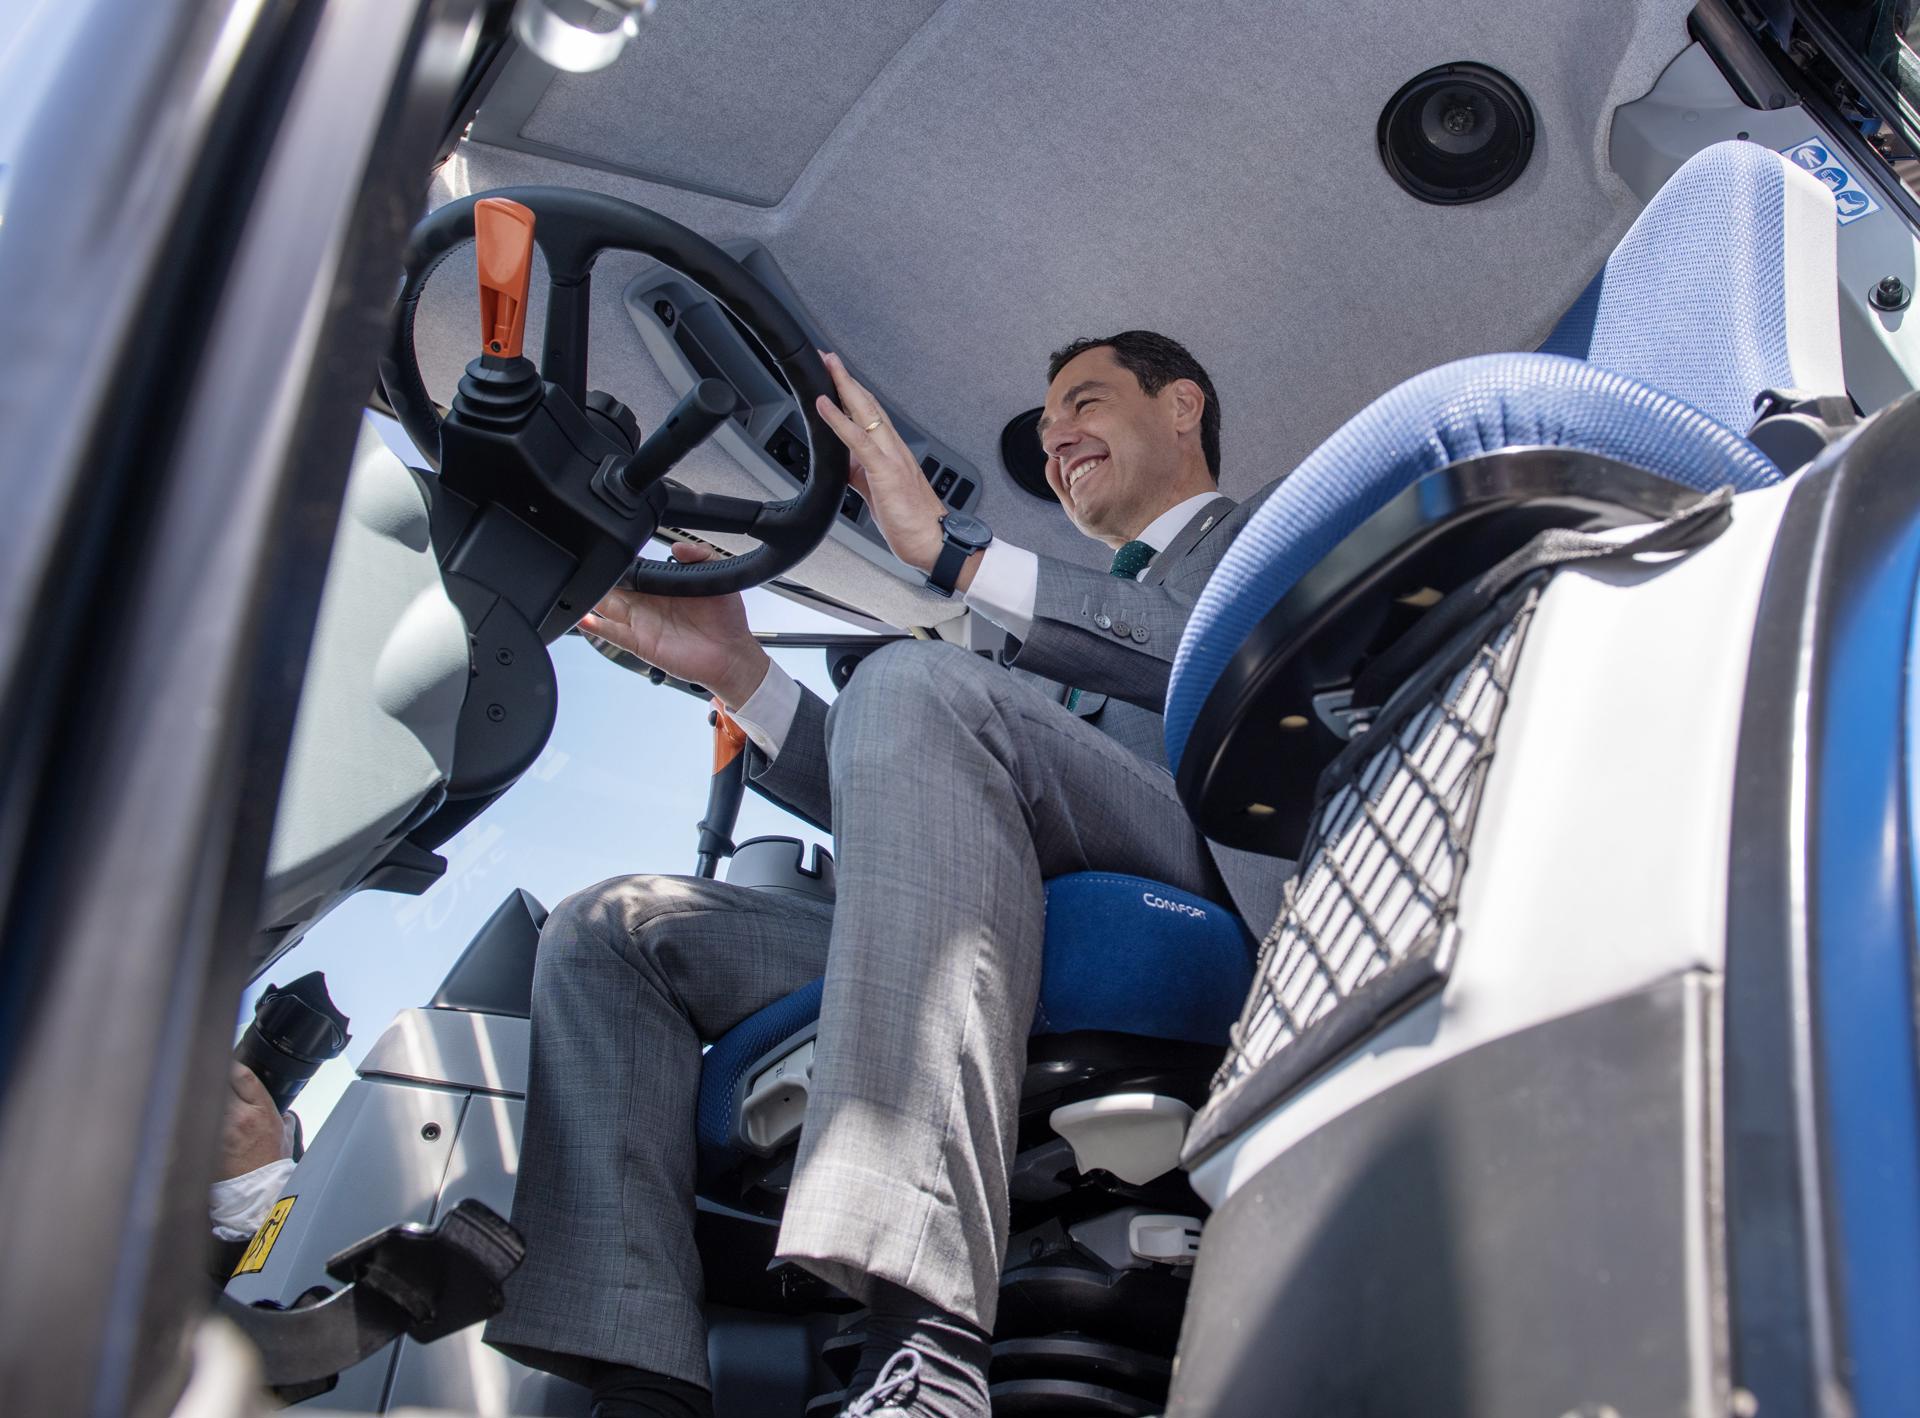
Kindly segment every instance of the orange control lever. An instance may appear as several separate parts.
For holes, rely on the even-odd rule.
[[[746,747],[747,734],[726,712],[720,700],[716,698],[712,702],[714,714],[714,746],[713,773],[718,774],[732,763]]]
[[[747,742],[747,734],[715,698],[712,702],[714,734],[714,762],[706,815],[698,825],[698,844],[695,866],[695,876],[711,879],[715,874],[720,860],[735,853],[732,836],[737,823],[746,780],[746,764],[742,756]]]
[[[483,350],[485,354],[508,359],[521,355],[532,265],[535,218],[530,208],[507,199],[489,198],[478,201],[474,207],[476,248]]]

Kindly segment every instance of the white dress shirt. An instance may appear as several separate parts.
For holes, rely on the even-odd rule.
[[[1036,599],[1039,568],[1037,555],[1024,548],[996,539],[986,549],[964,598],[968,608],[983,615],[1016,638],[1023,639],[1030,633]],[[791,727],[801,699],[800,685],[778,665],[770,663],[762,682],[748,700],[729,714],[770,762],[776,757]],[[1183,500],[1154,519],[1137,537],[1158,552],[1165,549],[1200,509],[1219,495],[1211,490]]]
[[[289,1157],[273,1161],[240,1176],[213,1182],[210,1187],[209,1210],[214,1238],[228,1242],[248,1239],[257,1231],[281,1193],[296,1164]]]

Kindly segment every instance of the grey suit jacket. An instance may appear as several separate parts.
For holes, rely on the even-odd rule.
[[[1273,488],[1271,484],[1244,504],[1221,497],[1203,508],[1136,581],[1041,555],[1031,631],[1005,658],[1013,673],[1043,682],[1037,686],[1064,705],[1073,686],[1081,691],[1075,712],[1148,761],[1166,768],[1162,713],[1174,656],[1196,599],[1232,541]],[[832,826],[827,770],[825,702],[803,686],[801,704],[777,758],[770,763],[755,750],[749,768],[750,781],[760,792],[826,829]],[[1257,936],[1275,917],[1290,864],[1208,843],[1236,906]]]

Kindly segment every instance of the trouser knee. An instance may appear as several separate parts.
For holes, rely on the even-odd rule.
[[[542,929],[536,957],[534,989],[537,999],[544,983],[558,977],[578,978],[583,970],[615,958],[645,974],[650,973],[667,938],[663,926],[668,915],[685,908],[670,893],[670,877],[634,876],[607,880],[568,896],[552,909]]]
[[[895,752],[911,756],[937,716],[950,716],[965,724],[978,724],[1002,704],[1010,683],[1006,671],[986,659],[954,645],[936,641],[901,641],[889,645],[863,660],[829,712],[829,742],[838,750],[849,731],[857,737],[847,746],[864,755]]]

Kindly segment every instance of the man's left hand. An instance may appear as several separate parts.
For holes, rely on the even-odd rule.
[[[223,1121],[221,1162],[217,1180],[225,1180],[245,1174],[274,1161],[292,1156],[292,1116],[279,1113],[264,1085],[250,1069],[236,1062],[230,1065],[230,1089]]]
[[[941,520],[947,508],[922,475],[921,467],[874,396],[849,374],[837,354],[821,354],[839,395],[838,403],[823,395],[816,401],[819,414],[850,451],[851,483],[864,496],[891,551],[903,562],[924,572],[931,571],[942,547]],[[970,579],[971,564],[960,581],[961,590]]]

